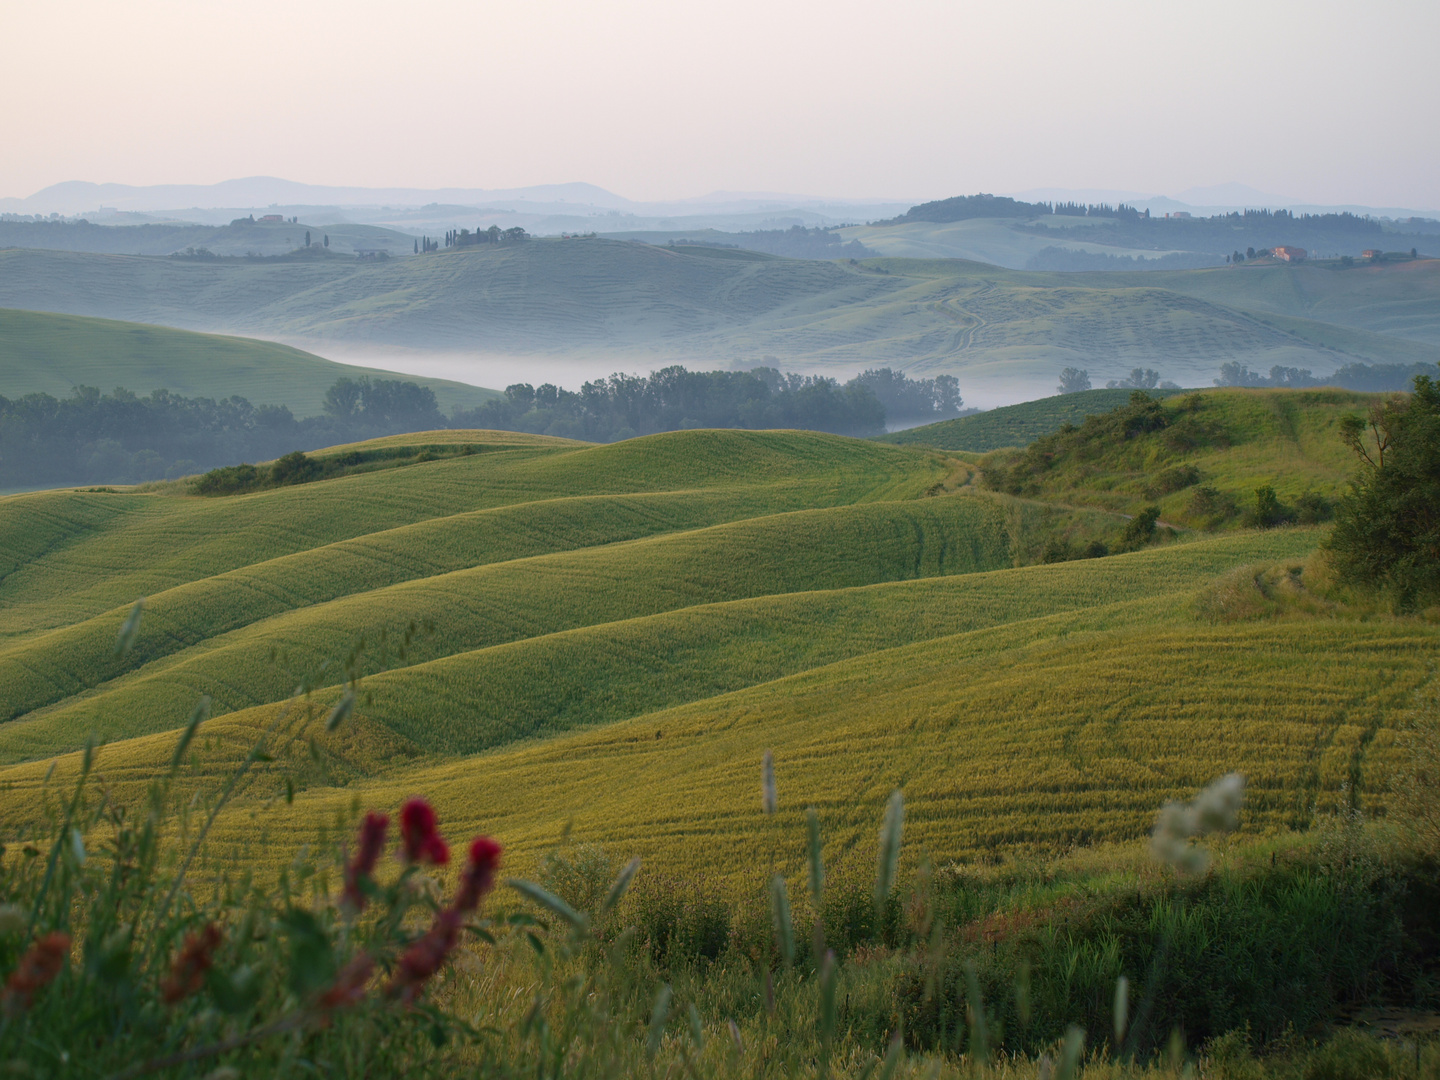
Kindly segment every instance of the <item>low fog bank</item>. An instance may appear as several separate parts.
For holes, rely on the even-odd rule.
[[[850,364],[818,364],[766,355],[738,361],[695,354],[658,355],[612,352],[515,355],[475,352],[412,350],[381,345],[371,346],[287,338],[283,342],[333,361],[381,369],[399,374],[451,380],[498,391],[514,383],[553,384],[565,390],[578,391],[583,383],[605,379],[615,374],[644,375],[678,363],[691,371],[744,371],[759,367],[773,367],[787,374],[828,377],[844,383],[868,369],[890,368],[917,379],[949,374],[957,377],[965,408],[989,409],[1048,396],[1057,392],[1054,378],[1042,382],[1029,378],[937,368],[917,370],[882,356]],[[886,424],[890,430],[900,430],[907,424]]]

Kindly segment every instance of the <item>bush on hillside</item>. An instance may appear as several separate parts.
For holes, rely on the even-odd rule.
[[[1168,468],[1155,477],[1147,490],[1147,495],[1152,498],[1175,493],[1198,483],[1201,478],[1198,468],[1191,464],[1183,464]]]
[[[1295,508],[1295,521],[1303,525],[1312,525],[1329,521],[1333,516],[1333,502],[1322,494],[1309,489],[1297,498]]]
[[[1440,601],[1440,384],[1424,374],[1415,378],[1413,394],[1375,404],[1366,418],[1352,416],[1343,421],[1342,436],[1359,461],[1359,470],[1350,491],[1335,508],[1336,524],[1329,543],[1339,579],[1387,593],[1402,610]]]
[[[1135,550],[1151,542],[1156,537],[1160,506],[1150,505],[1140,510],[1127,524],[1121,535],[1121,550]]]
[[[211,470],[193,480],[189,488],[195,495],[220,496],[242,494],[277,487],[302,484],[357,472],[421,463],[447,457],[468,456],[477,451],[472,444],[451,443],[435,445],[401,445],[372,447],[324,457],[312,457],[300,451],[293,451],[266,465],[258,466],[245,463]]]
[[[1248,528],[1271,528],[1293,521],[1293,515],[1280,501],[1273,485],[1263,484],[1255,489],[1253,505],[1246,510],[1242,518],[1242,523]]]

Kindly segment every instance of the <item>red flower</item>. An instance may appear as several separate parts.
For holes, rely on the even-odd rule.
[[[353,958],[338,974],[333,984],[319,999],[320,1007],[326,1009],[341,1008],[355,1004],[363,998],[374,967],[374,960],[369,954],[361,953]]]
[[[367,814],[360,827],[355,858],[346,866],[343,901],[356,912],[364,909],[366,898],[361,886],[362,880],[372,877],[380,854],[383,849],[389,822],[388,816],[371,811]]]
[[[438,913],[430,929],[400,956],[388,987],[388,993],[408,1003],[414,1001],[423,991],[424,985],[442,966],[457,942],[461,924],[459,915],[451,909]]]
[[[207,923],[201,930],[187,936],[184,946],[173,962],[170,973],[161,985],[162,999],[168,1004],[173,1004],[199,991],[203,985],[205,973],[213,966],[215,952],[222,940],[221,931],[212,923]]]
[[[35,993],[54,980],[63,967],[71,946],[70,935],[56,930],[43,936],[34,942],[7,980],[2,998],[5,1010],[10,1013],[21,1011],[29,1006]]]
[[[400,812],[402,843],[402,857],[409,863],[427,861],[436,865],[443,865],[448,862],[448,846],[439,834],[437,818],[433,809],[424,799],[416,798],[405,803]]]
[[[471,844],[468,864],[462,873],[453,908],[457,912],[475,911],[484,895],[493,888],[496,872],[500,866],[501,845],[491,837],[482,836],[476,838]]]

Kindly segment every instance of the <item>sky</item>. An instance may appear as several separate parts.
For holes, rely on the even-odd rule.
[[[1437,0],[1068,0],[885,0],[317,0],[48,0],[6,5],[0,102],[0,196],[24,197],[54,182],[207,183],[256,174],[335,185],[497,188],[584,180],[637,200],[685,198],[719,190],[794,192],[827,197],[916,199],[1051,187],[1119,189],[1157,194],[1234,181],[1310,203],[1440,208],[1440,80],[1434,72],[1440,17]]]

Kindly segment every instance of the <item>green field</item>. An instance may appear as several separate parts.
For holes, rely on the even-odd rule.
[[[411,376],[335,363],[295,348],[271,342],[104,319],[0,308],[0,396],[15,398],[37,392],[65,399],[76,386],[94,386],[107,394],[118,386],[142,395],[163,388],[181,396],[220,399],[238,395],[257,405],[286,405],[299,417],[320,415],[327,389],[340,377],[402,378],[432,388],[442,410],[473,408],[494,396],[495,392],[452,381]]]
[[[458,250],[369,264],[335,260],[292,264],[218,263],[19,249],[0,251],[0,304],[324,343],[325,347],[394,346],[489,354],[582,358],[598,366],[625,371],[675,361],[717,367],[777,362],[852,373],[860,367],[886,365],[921,374],[954,373],[964,394],[1015,399],[1049,389],[1063,366],[1086,367],[1097,381],[1123,376],[1138,364],[1182,385],[1209,386],[1222,363],[1242,356],[1254,371],[1280,364],[1326,373],[1351,362],[1409,363],[1431,359],[1440,337],[1440,262],[1431,260],[1342,271],[1317,267],[1261,266],[1178,272],[1025,273],[951,258],[885,258],[854,263],[783,259],[723,249],[677,248],[595,239],[535,241],[486,251]]]
[[[322,459],[385,451],[387,464],[234,495],[198,495],[188,482],[0,497],[0,812],[5,904],[88,934],[59,983],[21,1001],[7,978],[7,1024],[20,1017],[19,1060],[54,1061],[113,1013],[97,1062],[183,1052],[177,1075],[247,1075],[304,1053],[335,1076],[514,1074],[516,1063],[569,1061],[544,1075],[674,1075],[1055,1077],[1045,1060],[1082,1024],[1094,1049],[1084,1075],[1175,1080],[1200,1075],[1291,1078],[1430,1075],[1434,1048],[1326,1029],[1401,1003],[1401,1021],[1432,1016],[1436,874],[1423,797],[1440,743],[1430,730],[1440,638],[1437,610],[1399,616],[1365,593],[1336,588],[1324,525],[1249,527],[1237,516],[1185,525],[1192,491],[1239,495],[1265,478],[1283,494],[1337,492],[1352,466],[1337,425],[1374,398],[1335,390],[1217,390],[1152,400],[1099,390],[1010,410],[1010,430],[1033,431],[1125,398],[1123,407],[1017,448],[978,454],[795,431],[685,430],[601,445],[497,431],[420,432],[317,452]],[[1191,816],[1162,808],[1233,772],[1244,777],[1237,834],[1155,859],[1148,844]],[[405,867],[389,837],[351,842],[361,812],[392,813],[417,795],[429,801],[452,848],[446,865]],[[1179,525],[1136,539],[1128,516],[1153,497]],[[900,792],[904,827],[877,829],[882,811]],[[76,939],[36,936],[30,955],[51,955]],[[498,886],[476,910],[483,852]],[[635,880],[613,907],[605,897],[627,863]],[[1124,1059],[1116,1000],[1136,1054]]]
[[[1238,613],[1218,622],[1207,596],[1248,567],[1304,567],[1322,535],[1310,527],[1175,538],[1129,554],[1035,566],[1035,539],[1060,531],[1115,541],[1130,494],[1073,485],[1064,497],[1016,499],[979,489],[963,464],[929,451],[815,434],[691,431],[602,446],[498,433],[457,433],[480,452],[241,496],[193,498],[182,491],[45,492],[0,501],[0,701],[0,805],[20,821],[56,755],[64,776],[89,733],[101,735],[104,782],[132,793],[171,755],[176,731],[202,693],[215,711],[196,750],[201,777],[223,771],[304,681],[313,696],[290,717],[316,724],[346,681],[361,677],[354,721],[336,735],[315,734],[315,763],[291,806],[262,777],[218,836],[240,858],[290,850],[357,798],[380,806],[424,790],[456,828],[501,834],[521,867],[570,827],[575,837],[677,872],[743,875],[747,848],[724,837],[799,843],[798,811],[820,807],[834,857],[864,846],[886,792],[905,788],[914,843],[942,862],[1139,838],[1161,802],[1236,768],[1251,779],[1247,827],[1260,833],[1306,828],[1316,807],[1385,808],[1397,728],[1440,653],[1440,630],[1425,620]],[[1284,489],[1340,481],[1346,466],[1333,424],[1361,398],[1336,392],[1230,391],[1204,395],[1227,443],[1194,460],[1241,487],[1263,472]],[[784,808],[773,828],[754,816],[758,759],[775,751]],[[133,599],[149,598],[133,652],[116,656],[115,637]]]

